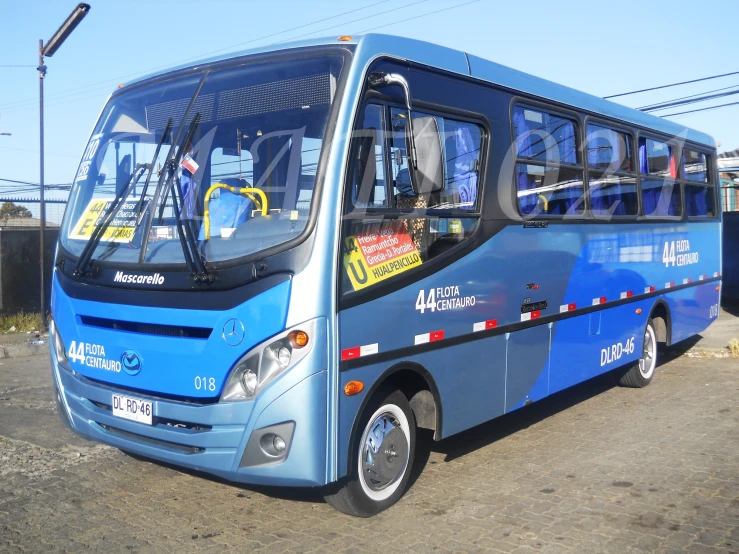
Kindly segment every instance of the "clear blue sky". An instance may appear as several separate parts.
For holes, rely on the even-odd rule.
[[[447,45],[600,96],[739,70],[736,24],[739,19],[739,2],[733,0],[709,2],[644,0],[608,2],[582,1],[556,2],[548,1],[504,2],[484,0],[411,21],[401,20],[462,4],[470,0],[207,0],[91,0],[91,12],[57,53],[46,61],[49,71],[45,84],[46,104],[46,183],[70,183],[91,129],[106,98],[116,85],[145,73],[247,41],[238,50],[292,38],[351,34],[378,27],[377,32],[401,35]],[[0,136],[0,178],[38,182],[38,99],[37,54],[38,38],[48,39],[77,3],[73,0],[0,0],[0,64],[27,64],[27,68],[0,68],[0,131],[12,132],[12,136]],[[713,135],[723,151],[739,147],[739,105],[718,110],[680,116],[673,120]],[[735,76],[618,99],[633,107],[739,84],[739,74]],[[286,33],[282,31],[351,10],[360,11]],[[713,101],[713,105],[739,100],[737,95]],[[688,109],[711,105],[706,103],[681,108]]]

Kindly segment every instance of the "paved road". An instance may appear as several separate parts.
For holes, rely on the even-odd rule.
[[[67,430],[55,416],[46,357],[37,356],[0,362],[0,551],[72,551],[163,552],[237,549],[241,551],[290,552],[324,551],[419,552],[485,551],[518,552],[739,552],[739,364],[736,359],[677,358],[659,367],[653,384],[642,391],[614,387],[610,379],[600,379],[440,443],[423,438],[414,485],[398,505],[375,518],[363,521],[334,512],[312,491],[246,489],[133,458],[111,448],[84,441]]]

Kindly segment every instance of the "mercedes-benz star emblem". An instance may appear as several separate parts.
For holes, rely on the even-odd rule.
[[[238,319],[232,318],[225,323],[223,329],[223,338],[230,346],[237,346],[243,341],[245,334],[245,329],[243,324]]]

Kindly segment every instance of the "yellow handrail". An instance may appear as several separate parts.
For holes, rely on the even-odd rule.
[[[225,189],[234,194],[240,194],[245,196],[254,202],[261,211],[262,216],[268,215],[268,200],[266,195],[261,189],[249,187],[249,188],[234,187],[223,183],[215,183],[207,190],[204,201],[204,217],[205,239],[210,240],[210,222],[209,203],[212,192],[218,189]],[[259,197],[259,203],[253,195],[255,194]]]
[[[542,194],[537,194],[538,198],[542,201],[545,213],[546,212],[548,212],[548,204],[549,202],[547,198]]]

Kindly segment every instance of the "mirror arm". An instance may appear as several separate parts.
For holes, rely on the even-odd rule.
[[[417,171],[418,167],[413,128],[412,103],[410,89],[409,85],[405,78],[401,75],[393,73],[387,74],[388,73],[373,72],[368,77],[368,82],[371,88],[378,88],[382,86],[395,85],[402,87],[404,94],[405,101],[408,114],[409,128],[409,137],[410,152],[407,154],[409,162]]]

